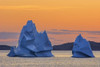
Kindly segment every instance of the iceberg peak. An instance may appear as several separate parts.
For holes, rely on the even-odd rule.
[[[29,24],[34,24],[32,20],[28,20],[27,22],[27,26]]]
[[[35,24],[31,21],[33,20],[28,20],[26,25],[24,26],[22,30],[24,29],[24,31],[29,32],[36,32],[37,31],[36,28]]]
[[[84,39],[81,34],[79,34],[76,39],[75,42],[80,42]]]
[[[79,34],[78,38],[79,36],[79,38],[83,38],[81,34]]]

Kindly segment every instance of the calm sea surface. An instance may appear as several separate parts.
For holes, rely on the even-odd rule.
[[[41,57],[35,58],[31,58],[27,57],[29,58],[19,57],[9,57],[5,55],[7,55],[9,51],[7,50],[1,50],[0,53],[0,67],[100,67],[100,51],[93,51],[93,52],[95,56],[95,58],[73,58],[71,57],[72,55],[71,51],[52,51],[52,53],[53,53],[55,57],[45,57],[47,58]]]

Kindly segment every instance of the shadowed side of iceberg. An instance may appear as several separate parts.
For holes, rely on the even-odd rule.
[[[36,56],[39,57],[53,57],[53,53],[52,55],[51,51],[43,51],[35,53]]]
[[[81,36],[81,33],[76,39],[73,45],[72,54],[74,55],[72,57],[82,58],[89,57],[94,57],[94,55],[93,55],[91,47],[89,42]]]

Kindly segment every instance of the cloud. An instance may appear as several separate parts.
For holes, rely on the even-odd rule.
[[[18,39],[19,35],[19,33],[9,32],[0,32],[0,39]]]
[[[0,32],[0,45],[8,45],[13,46],[18,44],[19,33],[13,32]]]
[[[86,37],[88,38],[92,38],[92,39],[96,38],[97,40],[97,37]]]
[[[0,38],[0,45],[5,45],[16,46],[18,44],[18,40],[16,39],[11,39],[1,40]]]
[[[65,34],[84,34],[84,33],[96,35],[100,35],[100,31],[86,31],[74,30],[66,30],[64,29],[60,30],[56,29],[52,29],[52,30],[46,32],[49,34],[58,34],[56,35],[60,34],[58,35]]]
[[[49,34],[61,35],[70,34],[76,34],[71,32],[72,31],[66,30],[60,30],[56,29],[52,29],[46,32]]]
[[[49,34],[50,34],[54,35],[52,34],[57,35],[61,35],[74,34],[84,34],[84,33],[96,35],[100,35],[100,31],[86,31],[72,30],[61,30],[53,29],[46,32]],[[0,39],[18,39],[20,34],[21,33],[11,32],[0,32]],[[88,38],[92,38],[94,37],[90,37]]]
[[[47,31],[48,34],[52,34],[59,35],[69,34],[73,34],[74,33],[66,32],[59,32]]]

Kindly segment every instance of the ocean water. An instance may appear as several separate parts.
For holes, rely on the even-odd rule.
[[[100,51],[93,51],[93,52],[95,56],[95,58],[73,58],[71,57],[72,55],[71,51],[52,51],[52,52],[54,55],[54,57],[40,57],[34,58],[30,57],[32,58],[28,57],[8,57],[7,55],[9,51],[7,50],[1,50],[0,53],[0,67],[100,67]]]

